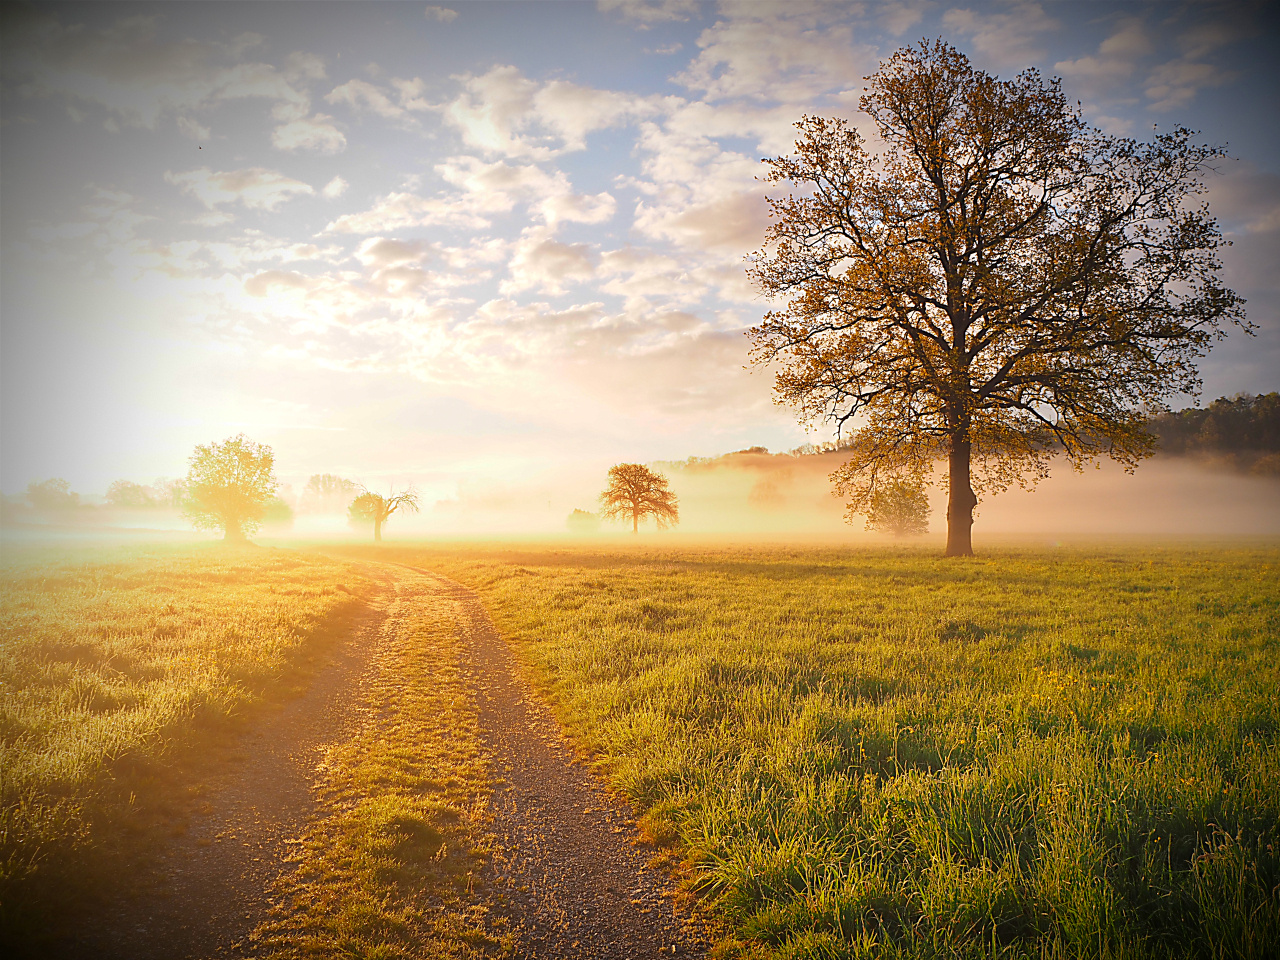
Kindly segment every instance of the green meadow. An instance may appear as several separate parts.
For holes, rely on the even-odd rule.
[[[31,930],[111,878],[112,865],[145,862],[147,811],[190,802],[189,757],[254,717],[259,705],[301,688],[376,589],[351,562],[372,559],[438,571],[475,589],[570,735],[641,816],[641,827],[713,922],[720,958],[879,957],[1272,957],[1280,940],[1280,550],[1273,545],[1001,547],[961,561],[914,549],[699,545],[676,538],[639,538],[637,543],[384,545],[230,550],[218,545],[21,554],[4,566],[0,644],[0,915],[7,936]],[[399,598],[400,624],[364,694],[369,718],[329,752],[318,811],[274,893],[275,913],[255,934],[259,951],[276,956],[478,956],[510,953],[509,937],[489,928],[477,865],[485,854],[486,769],[448,612],[433,602]]]
[[[477,589],[575,740],[596,755],[608,780],[639,808],[647,834],[686,867],[690,885],[724,927],[721,955],[739,957],[1266,957],[1280,945],[1280,552],[1272,547],[1139,547],[994,550],[975,560],[950,560],[911,550],[727,549],[415,549],[404,545],[380,555],[447,574]]]

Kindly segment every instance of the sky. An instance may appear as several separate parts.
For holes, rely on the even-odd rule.
[[[1233,247],[1224,252],[1226,282],[1245,298],[1255,338],[1234,331],[1202,364],[1204,398],[1280,389],[1280,165],[1275,3],[706,3],[591,3],[4,4],[0,25],[0,489],[15,494],[33,480],[64,476],[78,492],[101,493],[112,480],[182,476],[194,445],[242,433],[275,449],[278,476],[299,485],[312,473],[336,473],[381,489],[413,483],[428,502],[511,497],[527,487],[589,501],[611,464],[710,456],[758,444],[783,451],[830,435],[807,431],[771,399],[772,374],[749,365],[747,331],[769,308],[743,272],[767,225],[761,159],[789,152],[802,113],[840,116],[867,130],[857,106],[865,78],[899,46],[941,36],[986,70],[1007,78],[1030,66],[1057,78],[1088,120],[1107,131],[1141,138],[1181,123],[1231,154],[1207,179],[1209,201]]]

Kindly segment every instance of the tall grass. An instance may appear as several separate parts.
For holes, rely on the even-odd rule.
[[[731,926],[722,953],[747,957],[1267,957],[1280,946],[1280,575],[1280,550],[1187,547],[1003,551],[977,560],[947,560],[908,551],[726,550],[722,551],[398,550],[394,557],[447,573],[478,588],[576,738],[598,754],[613,783],[640,807],[652,837],[677,849],[694,867],[697,888]]]
[[[296,667],[298,654],[343,612],[351,610],[364,583],[346,563],[252,548],[233,550],[211,544],[194,547],[66,552],[9,550],[0,577],[0,926],[7,939],[29,937],[47,914],[63,908],[93,882],[97,855],[120,843],[149,768],[160,763],[201,728],[233,716]]]

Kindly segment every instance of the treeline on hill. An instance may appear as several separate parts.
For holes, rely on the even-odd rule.
[[[1274,392],[1258,396],[1242,394],[1230,399],[1220,398],[1205,408],[1190,408],[1158,415],[1151,420],[1151,428],[1158,438],[1160,453],[1177,456],[1192,456],[1213,461],[1246,472],[1264,475],[1280,475],[1280,393]]]
[[[1231,398],[1218,398],[1206,407],[1185,409],[1159,414],[1151,418],[1148,428],[1157,437],[1157,455],[1192,457],[1245,472],[1264,475],[1280,475],[1280,393],[1274,392],[1257,396],[1243,393]],[[694,471],[712,469],[732,464],[760,468],[766,458],[811,456],[838,453],[847,443],[826,442],[818,444],[807,443],[783,454],[772,454],[764,447],[753,447],[716,457],[691,457],[683,461],[664,462],[658,466],[679,471]]]
[[[47,522],[78,525],[108,523],[123,514],[133,514],[141,517],[147,514],[179,516],[188,497],[186,480],[161,478],[148,485],[121,479],[111,483],[104,496],[84,496],[71,490],[68,480],[56,477],[29,484],[24,494],[4,496],[0,504],[0,519],[7,525],[20,525],[25,522]],[[268,504],[262,522],[267,529],[286,529],[292,525],[295,514],[320,513],[346,513],[351,502],[361,491],[359,483],[329,474],[312,475],[303,491],[297,493],[289,484],[283,484]]]

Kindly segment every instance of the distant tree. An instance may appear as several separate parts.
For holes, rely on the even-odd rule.
[[[152,484],[151,489],[159,506],[176,509],[181,509],[186,501],[188,492],[185,479],[171,479],[160,477]]]
[[[1171,394],[1198,391],[1196,364],[1229,322],[1250,331],[1239,297],[1219,282],[1221,233],[1202,198],[1202,174],[1224,154],[1180,127],[1144,143],[1105,134],[1084,122],[1054,81],[1044,82],[1033,68],[1006,82],[975,69],[963,54],[941,41],[898,50],[870,79],[860,103],[881,141],[873,152],[844,120],[803,117],[794,155],[767,160],[769,185],[790,185],[794,193],[769,199],[773,221],[749,273],[766,296],[789,301],[751,331],[756,363],[777,363],[776,393],[803,417],[857,426],[848,462],[831,476],[856,510],[867,507],[880,481],[905,475],[926,478],[936,457],[948,459],[947,555],[969,555],[976,494],[1043,478],[1054,455],[1063,455],[1077,468],[1106,454],[1131,469],[1154,448],[1145,411]]]
[[[311,475],[302,495],[302,508],[306,509],[325,512],[330,511],[339,511],[347,506],[360,489],[356,482],[331,474]]]
[[[600,518],[597,514],[580,509],[574,509],[566,520],[566,526],[570,532],[577,534],[588,534],[596,532],[600,525]]]
[[[184,515],[199,529],[224,529],[224,540],[241,541],[259,528],[267,507],[274,497],[278,482],[273,474],[274,454],[269,446],[258,444],[241,434],[223,441],[197,446],[189,462],[190,466],[186,481],[187,494],[182,507]]]
[[[631,518],[633,525],[633,533],[638,533],[638,523],[646,517],[653,517],[660,530],[678,522],[678,505],[676,495],[669,490],[667,478],[651,471],[643,465],[622,463],[614,466],[608,472],[609,486],[599,497],[602,504],[601,515],[606,518]]]
[[[116,480],[106,490],[106,500],[113,506],[126,509],[144,509],[156,507],[157,503],[149,489],[142,485],[125,480]]]
[[[52,478],[41,482],[31,482],[27,488],[26,497],[33,507],[42,511],[60,511],[73,509],[79,505],[79,494],[70,491],[70,482],[61,478]]]
[[[411,488],[403,493],[384,496],[377,493],[366,491],[352,501],[349,508],[349,517],[354,522],[372,522],[374,530],[374,541],[380,543],[382,526],[393,513],[402,508],[407,512],[417,512],[420,507],[420,496]]]
[[[866,523],[867,529],[891,532],[897,537],[928,533],[929,505],[924,484],[918,481],[892,479],[880,484],[872,495]]]
[[[287,529],[292,527],[295,519],[294,511],[290,504],[276,495],[264,507],[262,522],[263,526],[278,529]]]

